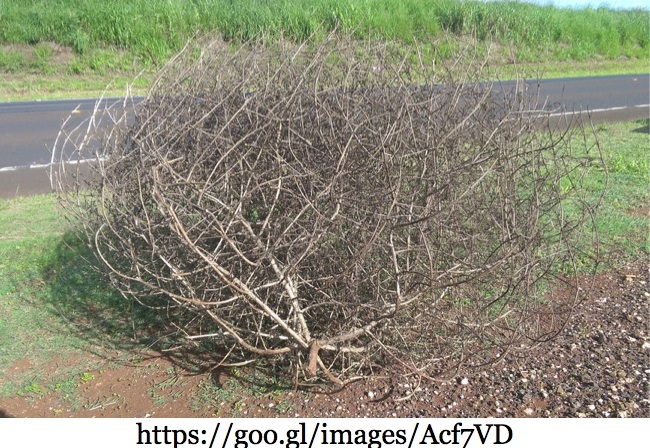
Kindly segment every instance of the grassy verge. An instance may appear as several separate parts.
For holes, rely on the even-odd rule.
[[[85,384],[93,381],[94,372],[111,367],[107,360],[138,358],[137,352],[150,345],[165,346],[169,343],[164,325],[146,310],[133,306],[111,291],[103,279],[89,268],[82,256],[88,253],[66,233],[66,221],[57,211],[55,198],[51,195],[0,201],[0,386],[0,399],[20,397],[34,401],[54,396],[59,406],[91,408],[102,404],[82,402],[78,391]],[[650,248],[648,239],[650,212],[650,171],[648,152],[650,142],[649,123],[643,122],[599,125],[596,130],[609,172],[609,188],[596,220],[607,268],[625,261],[649,256]],[[247,378],[251,373],[233,372],[241,381],[230,381],[218,389],[207,380],[190,400],[196,408],[217,408],[222,401],[229,401],[235,412],[242,394],[264,394],[282,404],[274,385],[253,389],[242,384],[258,384],[272,379]],[[162,403],[174,399],[173,377],[170,373],[169,379],[156,384],[151,391],[152,400]],[[586,187],[595,194],[602,190],[607,178],[606,172],[594,169],[587,177]],[[175,358],[172,350],[167,356],[178,364],[193,368],[192,360]],[[116,398],[108,397],[106,403],[112,403]]]
[[[54,68],[50,74],[29,73],[5,73],[0,82],[0,102],[35,100],[81,98],[97,98],[103,95],[111,97],[123,97],[128,89],[135,95],[145,95],[156,72],[151,69],[137,73],[133,71],[118,72],[110,74],[92,73],[69,75],[64,67]],[[567,77],[646,73],[650,68],[647,61],[639,59],[625,59],[613,61],[588,61],[578,62],[526,64],[497,66],[487,71],[488,75],[492,74],[494,79],[513,79],[517,77],[524,77],[529,79]]]
[[[154,72],[197,34],[212,34],[234,41],[265,35],[270,39],[283,38],[301,41],[312,35],[318,38],[333,30],[365,39],[394,39],[408,44],[414,40],[434,43],[435,57],[441,60],[453,59],[469,41],[483,57],[490,47],[490,59],[508,75],[513,75],[512,61],[518,61],[517,73],[527,76],[557,76],[645,72],[650,71],[650,12],[646,10],[618,11],[607,8],[572,10],[513,1],[492,2],[449,0],[328,0],[317,2],[306,0],[254,0],[140,1],[62,0],[47,2],[32,0],[16,2],[0,0],[0,100],[95,96],[114,78],[115,92],[137,73],[146,72],[138,88],[144,88]]]
[[[128,89],[133,95],[145,95],[157,72],[157,67],[134,64],[126,68],[119,68],[112,64],[113,69],[84,70],[79,73],[70,71],[69,62],[52,52],[43,62],[48,70],[40,71],[36,68],[22,68],[3,73],[0,79],[0,102],[8,101],[78,98],[96,98],[102,95],[114,97],[124,96]],[[646,73],[650,72],[650,63],[647,59],[622,58],[615,60],[558,61],[546,61],[513,64],[503,60],[493,61],[485,71],[485,77],[497,80],[524,78],[530,79]],[[36,50],[27,46],[22,51],[29,53]]]
[[[108,97],[123,97],[129,91],[134,95],[142,96],[147,93],[153,74],[149,73],[142,74],[136,78],[131,74],[126,73],[115,76],[102,75],[66,76],[61,75],[13,74],[6,75],[0,85],[0,102],[38,100],[70,99],[87,98],[98,98],[102,95]]]
[[[596,126],[604,159],[609,171],[607,192],[596,217],[596,225],[604,252],[606,264],[605,269],[613,263],[640,257],[650,254],[650,192],[650,158],[648,151],[650,144],[650,126],[648,120],[619,124],[603,124]],[[595,192],[601,191],[606,181],[605,172],[593,170],[586,179],[586,186]]]
[[[19,396],[29,400],[40,399],[52,387],[64,393],[69,390],[76,375],[90,368],[97,361],[87,353],[88,342],[69,330],[65,323],[52,306],[52,292],[49,286],[51,274],[44,271],[47,266],[51,266],[56,257],[55,247],[59,244],[63,235],[65,223],[55,210],[52,196],[41,196],[18,201],[0,202],[0,373],[0,397]],[[51,381],[45,381],[44,374],[47,364],[56,363],[64,367],[70,359],[77,357],[85,359],[78,369],[59,368]]]

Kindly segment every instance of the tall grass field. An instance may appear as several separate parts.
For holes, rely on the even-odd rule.
[[[535,5],[516,0],[489,2],[473,0],[104,0],[0,0],[0,101],[14,100],[95,97],[103,93],[121,96],[127,87],[135,94],[144,94],[156,71],[194,37],[206,35],[223,38],[235,44],[252,38],[304,40],[321,38],[334,31],[361,39],[389,39],[408,44],[414,40],[429,44],[435,59],[453,61],[469,47],[490,63],[492,78],[516,77],[556,77],[649,72],[650,68],[650,9],[616,10],[603,7],[577,10]]]
[[[606,8],[572,10],[513,1],[490,2],[453,0],[120,0],[0,0],[0,46],[4,47],[0,56],[0,71],[19,65],[11,54],[10,45],[34,45],[45,42],[52,42],[72,49],[76,55],[83,55],[96,50],[110,48],[126,52],[133,58],[149,63],[160,63],[176,52],[196,33],[218,32],[226,39],[248,39],[258,35],[283,36],[300,41],[314,34],[338,30],[364,37],[399,39],[405,41],[451,35],[452,41],[444,44],[440,55],[453,56],[453,39],[465,36],[514,48],[519,61],[556,60],[584,60],[590,58],[649,58],[650,12],[646,10],[619,11]]]

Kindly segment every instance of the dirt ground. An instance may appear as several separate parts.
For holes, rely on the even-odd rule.
[[[400,378],[375,378],[354,382],[341,389],[323,390],[294,390],[257,383],[254,376],[220,372],[192,373],[180,367],[163,354],[137,355],[124,363],[124,356],[107,357],[104,367],[85,373],[69,398],[59,390],[39,391],[9,398],[0,397],[0,417],[358,417],[650,417],[649,383],[650,373],[650,273],[648,260],[640,260],[621,269],[596,276],[591,296],[581,304],[575,317],[555,341],[523,356],[507,358],[501,363],[475,375],[442,382]],[[20,375],[32,367],[29,360],[22,360],[9,367],[8,376]],[[69,359],[50,363],[43,374],[75,362]]]

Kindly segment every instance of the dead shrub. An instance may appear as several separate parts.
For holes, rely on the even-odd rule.
[[[591,242],[590,212],[581,183],[586,164],[599,163],[597,147],[587,147],[580,122],[559,129],[537,113],[537,98],[519,84],[510,89],[479,82],[482,66],[464,60],[464,71],[440,69],[416,50],[389,44],[368,44],[331,36],[321,43],[249,42],[236,49],[218,40],[183,52],[168,64],[144,101],[115,113],[111,127],[90,126],[63,138],[75,155],[93,153],[92,176],[73,182],[67,164],[56,175],[68,211],[120,292],[172,320],[190,339],[213,338],[238,362],[269,356],[284,358],[295,374],[312,377],[320,373],[336,383],[390,364],[402,371],[434,378],[493,362],[509,350],[523,350],[555,335],[577,301],[576,264],[591,261],[580,249]],[[561,301],[552,296],[559,282],[564,287]]]

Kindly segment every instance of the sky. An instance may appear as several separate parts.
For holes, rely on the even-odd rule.
[[[600,6],[606,6],[613,9],[622,9],[643,8],[648,9],[648,0],[523,0],[530,3],[534,3],[542,5],[546,5],[551,4],[558,7],[566,7],[577,8],[590,6],[596,8]]]

